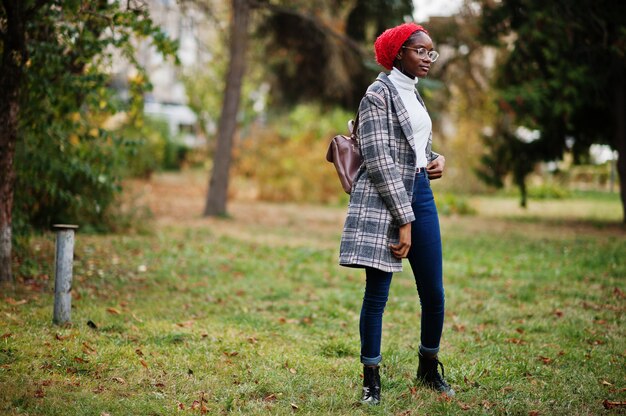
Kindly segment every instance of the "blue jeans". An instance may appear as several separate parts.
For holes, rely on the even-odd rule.
[[[408,254],[408,259],[412,269],[421,305],[421,350],[433,354],[438,352],[444,320],[444,294],[442,270],[442,248],[438,216],[429,180],[425,172],[421,172],[416,175],[413,193],[412,207],[416,217],[411,226],[411,247]],[[381,351],[382,319],[387,300],[393,273],[366,267],[366,285],[360,317],[361,363],[368,365],[376,365],[382,360]]]

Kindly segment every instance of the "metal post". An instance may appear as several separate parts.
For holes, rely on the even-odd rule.
[[[61,325],[71,321],[71,294],[74,246],[74,235],[77,225],[60,224],[56,224],[52,226],[57,231],[56,242],[56,249],[55,262],[56,266],[55,273],[55,295],[53,321],[56,324]]]

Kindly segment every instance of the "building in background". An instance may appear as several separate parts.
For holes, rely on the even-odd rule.
[[[145,102],[144,111],[147,116],[165,121],[168,125],[170,138],[189,147],[198,147],[205,146],[206,140],[199,125],[198,117],[188,105],[188,98],[181,77],[184,68],[193,66],[202,61],[210,60],[210,55],[202,52],[197,39],[199,28],[207,25],[200,25],[201,14],[182,9],[175,0],[147,0],[145,3],[149,10],[152,20],[171,38],[179,42],[178,56],[181,66],[176,65],[170,60],[166,60],[153,46],[146,42],[141,42],[137,48],[136,59],[145,70],[153,87],[144,97]],[[113,70],[113,87],[119,90],[123,99],[128,97],[128,80],[137,75],[125,59],[119,57],[115,62]]]

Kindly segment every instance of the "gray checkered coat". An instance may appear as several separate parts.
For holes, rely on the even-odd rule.
[[[381,73],[368,88],[359,108],[358,133],[360,148],[364,161],[358,172],[352,188],[348,210],[341,240],[339,263],[344,266],[353,267],[370,267],[389,272],[402,271],[402,260],[394,257],[389,247],[390,244],[397,244],[399,240],[398,226],[411,222],[415,219],[411,204],[416,165],[413,135],[408,113],[399,94],[385,73]],[[431,151],[432,132],[426,150],[427,161],[433,160],[439,155]],[[416,90],[419,101],[424,104]]]

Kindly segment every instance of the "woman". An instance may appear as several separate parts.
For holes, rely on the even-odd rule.
[[[358,132],[360,148],[364,161],[354,181],[340,248],[340,264],[344,266],[365,268],[366,283],[360,319],[361,358],[364,368],[362,402],[376,404],[380,401],[380,377],[382,318],[393,273],[402,270],[402,258],[408,258],[414,275],[421,306],[421,338],[417,379],[426,386],[451,396],[454,392],[438,371],[439,362],[437,357],[444,319],[444,294],[442,278],[442,251],[438,217],[429,180],[440,178],[443,174],[445,158],[431,151],[432,124],[423,102],[416,89],[418,79],[427,75],[431,65],[439,56],[433,49],[433,43],[424,27],[411,23],[406,23],[385,31],[374,43],[377,62],[392,72],[388,75],[382,72],[369,87],[360,105]]]

